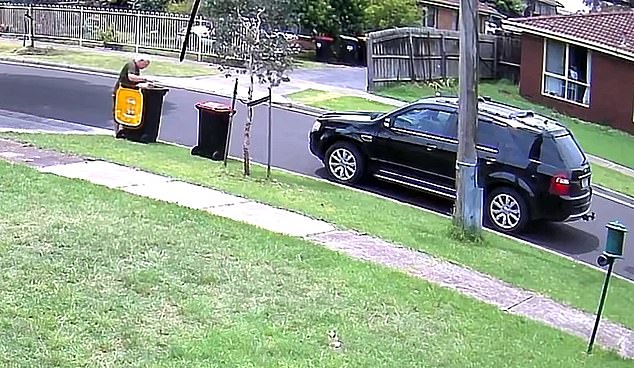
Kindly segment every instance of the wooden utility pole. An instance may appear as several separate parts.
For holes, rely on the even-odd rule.
[[[479,236],[482,226],[482,190],[478,188],[477,177],[478,172],[475,139],[477,126],[478,98],[478,31],[477,27],[478,21],[478,0],[460,0],[459,20],[460,24],[459,41],[460,56],[459,63],[459,97],[458,148],[456,170],[456,183],[457,195],[454,216],[454,224],[461,230],[471,235]]]

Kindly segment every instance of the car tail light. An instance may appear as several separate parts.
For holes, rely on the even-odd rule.
[[[557,175],[552,177],[550,185],[550,193],[557,195],[568,195],[570,191],[570,179],[563,175]]]

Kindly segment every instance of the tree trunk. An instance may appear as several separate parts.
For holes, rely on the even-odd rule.
[[[247,107],[247,121],[245,125],[244,132],[243,148],[243,152],[244,176],[250,176],[250,136],[251,128],[253,120],[253,107]],[[251,54],[249,61],[249,74],[250,78],[248,91],[248,95],[247,99],[249,103],[253,100],[254,81],[254,77],[252,69],[253,60],[253,56]]]

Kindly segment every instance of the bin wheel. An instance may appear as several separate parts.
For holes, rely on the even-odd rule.
[[[142,134],[139,140],[141,144],[142,143],[146,144],[150,143],[153,143],[154,140],[147,134]]]

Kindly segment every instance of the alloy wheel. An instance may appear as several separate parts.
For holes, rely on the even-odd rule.
[[[506,193],[500,193],[491,200],[489,208],[491,219],[495,224],[497,226],[505,230],[510,230],[516,228],[520,222],[522,214],[520,204],[513,196]]]
[[[352,152],[345,148],[336,148],[331,154],[328,161],[329,169],[332,174],[340,181],[348,181],[353,178],[357,171],[357,160]]]

